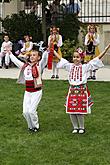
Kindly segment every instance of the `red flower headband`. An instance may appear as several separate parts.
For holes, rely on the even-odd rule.
[[[81,58],[84,58],[85,54],[85,53],[81,48],[77,48],[76,52],[78,52]]]

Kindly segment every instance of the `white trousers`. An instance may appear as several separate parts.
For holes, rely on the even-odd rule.
[[[83,129],[84,129],[84,115],[82,114],[70,114],[70,118],[74,129],[80,129],[78,128]]]
[[[0,53],[0,66],[2,66],[2,60],[5,55],[5,65],[8,66],[10,62],[10,57],[8,53],[2,53],[4,52]]]
[[[57,62],[54,62],[53,60],[52,65],[52,67],[53,75],[55,75],[55,71],[57,76],[59,73],[59,69],[57,67]]]
[[[27,122],[28,126],[28,128],[33,129],[31,128],[35,128],[39,129],[39,123],[37,111],[36,112],[39,103],[41,99],[42,95],[42,90],[40,90],[36,92],[29,92],[25,91],[24,95],[23,106],[23,115]]]

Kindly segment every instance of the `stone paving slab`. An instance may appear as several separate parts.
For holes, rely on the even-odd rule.
[[[14,67],[14,68],[5,69],[5,68],[0,69],[0,78],[6,78],[17,79],[19,74],[19,70],[20,71],[18,68]],[[94,81],[110,81],[110,66],[104,66],[104,67],[99,69],[98,71],[97,69],[96,75],[97,79]],[[59,80],[67,80],[68,74],[68,72],[63,69],[60,69],[59,72],[59,78],[60,76]],[[49,79],[47,80],[51,79],[52,71],[53,70],[47,70],[49,69],[45,68],[42,78],[45,79]]]

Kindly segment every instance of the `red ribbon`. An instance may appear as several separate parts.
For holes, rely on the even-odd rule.
[[[47,63],[48,69],[50,69],[51,71],[52,67],[52,63],[54,51],[54,44],[52,44],[50,50],[48,58],[48,65]]]

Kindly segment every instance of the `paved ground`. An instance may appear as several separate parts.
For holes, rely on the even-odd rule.
[[[104,66],[104,67],[99,69],[96,73],[96,75],[97,79],[94,81],[110,81],[110,66]],[[3,69],[5,68],[1,69],[0,70],[0,78],[9,78],[16,79],[18,78],[19,70],[19,69],[15,67],[16,68]],[[63,80],[67,80],[67,78],[68,72],[63,69],[60,69],[59,76],[61,77],[58,79]],[[52,71],[47,69],[46,67],[43,74],[43,79],[51,79]]]

